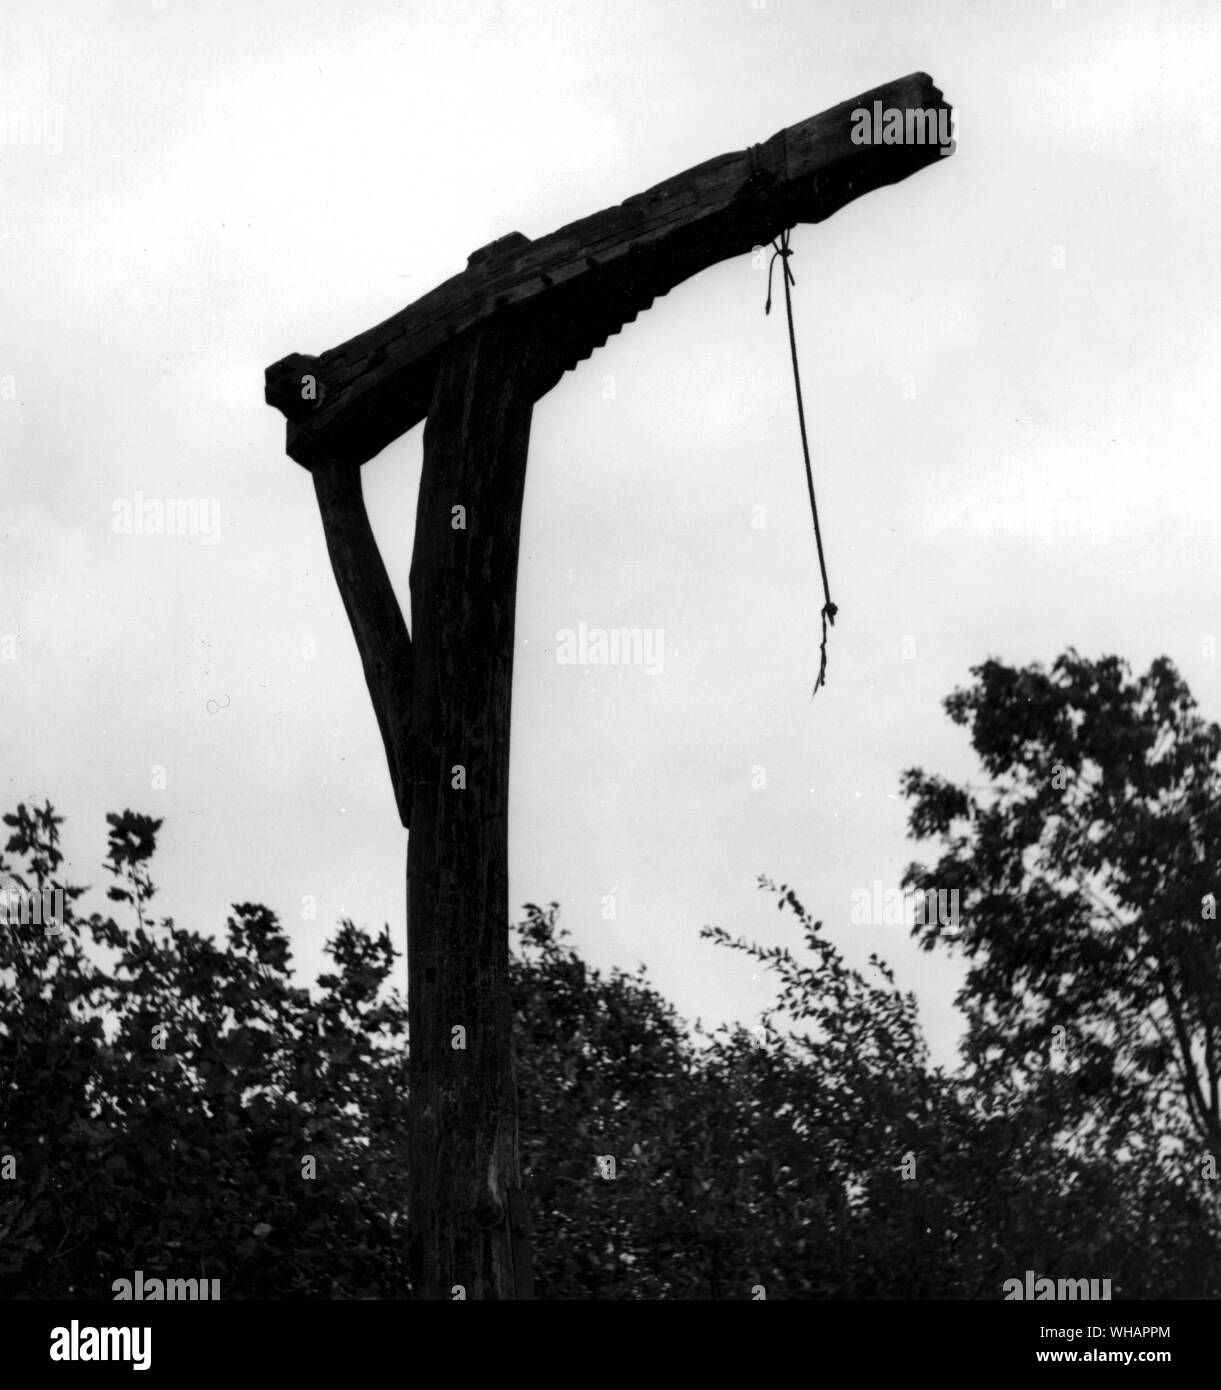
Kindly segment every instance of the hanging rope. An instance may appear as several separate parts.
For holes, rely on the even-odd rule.
[[[828,626],[833,626],[838,607],[831,600],[815,494],[802,395],[793,317],[790,286],[796,283],[788,262],[792,252],[789,245],[790,230],[781,233],[779,242],[772,242],[773,252],[768,269],[768,290],[764,314],[770,314],[772,299],[772,272],[777,259],[781,260],[791,355],[805,468],[824,595],[824,604],[821,611],[822,625],[819,674],[813,689],[812,699],[826,679]]]

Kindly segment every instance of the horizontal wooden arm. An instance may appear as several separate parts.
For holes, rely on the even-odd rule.
[[[713,159],[634,197],[535,241],[513,232],[470,256],[468,267],[386,321],[315,358],[294,354],[266,369],[266,400],[287,415],[289,455],[310,469],[328,458],[361,465],[425,416],[443,349],[456,338],[505,315],[530,318],[554,346],[553,367],[537,383],[536,396],[652,302],[701,269],[769,241],[787,226],[824,220],[859,195],[904,179],[952,150],[937,139],[948,123],[950,107],[927,74],[917,73],[858,96],[778,134],[761,145]],[[875,112],[922,112],[926,119],[907,122],[902,143],[882,143]],[[870,112],[870,140],[862,143],[860,111]]]
[[[410,827],[411,781],[408,751],[411,707],[412,652],[407,627],[387,573],[364,506],[359,468],[329,460],[313,467],[313,479],[332,568],[354,634],[385,749],[392,784],[402,825]]]

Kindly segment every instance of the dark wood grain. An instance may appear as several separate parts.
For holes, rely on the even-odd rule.
[[[287,453],[308,468],[323,458],[362,464],[425,416],[432,398],[438,363],[448,343],[499,316],[526,312],[545,315],[547,332],[557,334],[551,383],[659,297],[698,271],[774,238],[787,226],[823,220],[862,194],[896,182],[942,158],[937,144],[854,144],[852,112],[879,101],[888,109],[950,110],[930,77],[918,72],[860,95],[776,135],[753,149],[716,157],[615,206],[580,220],[535,241],[514,232],[472,255],[467,269],[375,327],[314,358],[294,354],[267,368],[266,399],[289,417]],[[317,379],[317,390],[302,394],[301,377],[308,373]]]
[[[536,351],[527,337],[492,326],[463,339],[442,360],[427,420],[411,579],[414,674],[411,729],[412,823],[408,848],[408,995],[410,1030],[408,1125],[409,1260],[415,1297],[449,1300],[453,1284],[463,1285],[468,1299],[514,1299],[529,1287],[528,1243],[513,1231],[509,1191],[520,1187],[508,967],[508,805],[512,667],[519,532],[533,396],[527,384]],[[455,506],[465,508],[466,529],[454,529]],[[454,1048],[454,1027],[465,1029],[465,1049]],[[466,786],[454,787],[460,767]]]
[[[333,571],[355,638],[382,738],[399,816],[404,827],[409,827],[411,778],[408,751],[412,677],[412,654],[408,631],[374,537],[363,500],[360,470],[331,461],[315,465],[312,476]]]

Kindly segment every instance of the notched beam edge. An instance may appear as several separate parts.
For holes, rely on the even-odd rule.
[[[322,359],[305,354],[293,353],[267,368],[265,374],[265,403],[280,410],[289,421],[307,418],[317,410],[325,396],[325,383],[322,376]]]
[[[386,321],[317,357],[293,354],[267,369],[266,397],[288,417],[288,454],[308,469],[327,458],[362,465],[425,416],[439,360],[446,346],[495,316],[525,313],[555,322],[566,361],[575,363],[589,352],[570,307],[600,302],[597,333],[618,314],[620,325],[689,276],[801,222],[820,222],[865,193],[893,184],[940,160],[943,150],[938,144],[861,145],[852,141],[853,111],[881,102],[886,109],[951,111],[941,91],[927,74],[918,72],[865,93],[780,132],[756,147],[714,158],[627,200],[534,241],[515,233],[472,255],[473,264]],[[631,275],[615,274],[627,262]]]

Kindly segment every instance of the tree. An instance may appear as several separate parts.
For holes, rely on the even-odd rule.
[[[915,1007],[880,960],[853,971],[788,886],[760,883],[797,922],[803,951],[756,946],[711,927],[704,936],[777,973],[777,1001],[756,1026],[690,1027],[639,971],[595,971],[568,945],[555,908],[530,905],[515,929],[510,981],[522,1108],[523,1171],[537,1238],[537,1294],[548,1299],[948,1298],[1000,1298],[1003,1280],[1028,1268],[1075,1277],[1096,1270],[1125,1297],[1219,1295],[1216,1227],[1199,1189],[1170,1158],[1152,1163],[1138,1113],[1092,1092],[1088,1112],[1062,1070],[972,1066],[952,1074],[930,1066]],[[151,864],[160,822],[130,811],[111,817],[107,865],[122,921],[81,911],[82,890],[62,876],[57,817],[50,806],[17,808],[0,878],[65,891],[63,929],[18,925],[0,930],[0,1295],[109,1298],[114,1280],[145,1276],[219,1279],[223,1298],[401,1298],[412,1294],[405,1265],[404,999],[390,984],[396,959],[389,940],[342,922],[328,948],[335,965],[309,989],[295,985],[287,936],[267,907],[235,903],[221,943],[153,918]]]
[[[1162,657],[1137,679],[1116,656],[1089,661],[1070,649],[1047,670],[1038,664],[1017,670],[993,659],[973,669],[974,684],[944,702],[952,721],[966,728],[988,780],[984,788],[956,784],[914,768],[903,777],[913,838],[939,840],[942,854],[933,865],[912,864],[904,886],[958,896],[958,932],[951,936],[940,922],[926,921],[915,929],[926,950],[941,944],[969,964],[959,1001],[969,1020],[964,1054],[974,1083],[1002,1108],[1020,1098],[1032,1114],[1054,1118],[1051,1137],[1073,1155],[1097,1159],[1129,1193],[1148,1190],[1154,1173],[1162,1196],[1216,1229],[1216,1179],[1221,1162],[1221,956],[1215,912],[1221,821],[1221,729],[1205,721],[1172,663]]]
[[[403,1291],[401,1165],[397,1163],[405,1011],[400,998],[380,999],[395,956],[385,935],[374,940],[345,921],[328,948],[337,970],[321,978],[318,998],[292,985],[288,942],[275,916],[256,904],[235,904],[224,946],[149,916],[154,887],[147,871],[160,822],[130,811],[109,817],[110,899],[130,905],[134,926],[75,912],[83,890],[59,879],[58,818],[51,807],[22,807],[4,820],[13,830],[6,850],[25,858],[24,872],[0,858],[0,871],[25,886],[62,888],[66,910],[60,931],[19,925],[0,930],[0,1161],[12,1160],[0,1183],[0,1291],[10,1297],[110,1298],[112,1283],[141,1269],[149,1276],[220,1279],[222,1297],[394,1297]]]

